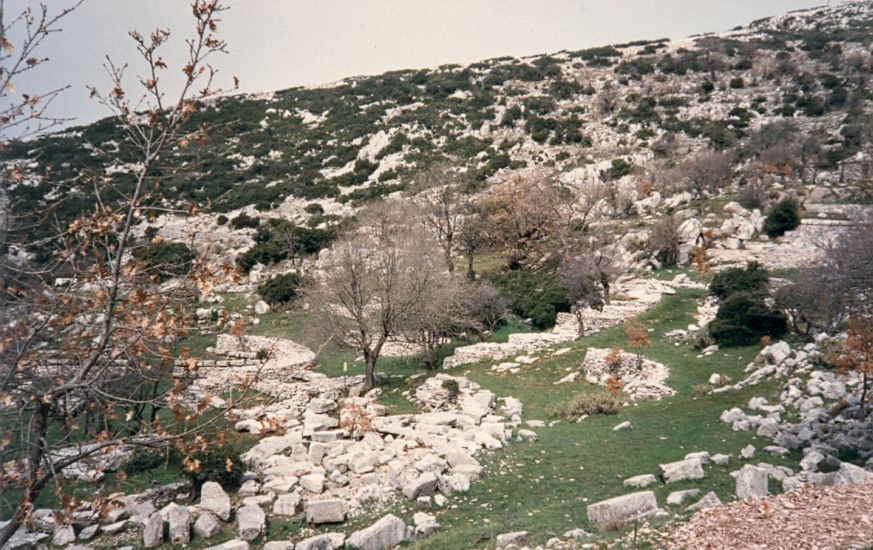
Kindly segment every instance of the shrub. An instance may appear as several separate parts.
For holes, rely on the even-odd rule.
[[[538,328],[547,328],[553,326],[558,312],[569,312],[571,307],[567,287],[553,274],[534,274],[530,272],[521,270],[513,270],[494,277],[492,281],[508,302],[512,312],[524,318],[530,318],[533,325]]]
[[[219,214],[216,219],[216,223],[220,226],[226,225],[229,221],[228,217],[223,214]]]
[[[726,299],[720,307],[715,318],[710,325],[710,333],[714,341],[721,347],[732,347],[752,345],[760,341],[762,337],[767,336],[773,339],[783,336],[787,329],[787,321],[785,315],[780,311],[772,309],[766,305],[761,297],[746,293],[737,293]]]
[[[450,402],[454,402],[457,398],[460,393],[460,389],[459,384],[456,380],[450,379],[445,379],[442,383],[442,388],[448,392],[448,398]]]
[[[259,286],[258,293],[266,302],[272,306],[278,306],[286,304],[298,296],[298,290],[301,284],[301,279],[299,275],[295,273],[286,273],[272,278]]]
[[[187,274],[191,267],[191,263],[195,256],[189,247],[183,243],[173,242],[156,242],[134,251],[133,256],[149,274],[155,275],[162,280],[173,277]]]
[[[198,495],[203,484],[208,481],[215,481],[227,490],[235,490],[241,485],[243,473],[243,462],[237,450],[229,446],[211,447],[204,450],[198,450],[187,456],[184,460],[184,472],[191,482],[194,490],[193,494]]]
[[[793,199],[787,198],[780,201],[772,207],[764,223],[764,230],[767,235],[772,238],[782,236],[786,232],[796,228],[801,224],[799,204]]]
[[[546,411],[550,416],[562,418],[569,420],[575,420],[584,415],[607,414],[607,415],[616,414],[622,403],[622,399],[618,396],[608,391],[597,391],[592,393],[577,395],[565,402],[559,403],[554,403],[548,406]]]
[[[152,470],[164,463],[166,459],[166,455],[158,450],[144,447],[137,447],[130,456],[123,464],[120,469],[126,476],[131,476]]]
[[[692,396],[696,398],[702,397],[710,393],[714,388],[711,384],[707,383],[703,383],[701,384],[697,384],[691,387]]]
[[[742,187],[737,194],[737,202],[748,210],[761,209],[765,206],[768,198],[765,186],[753,183],[749,183]]]
[[[235,229],[252,228],[257,228],[260,224],[260,218],[250,216],[244,212],[230,220],[231,226]]]
[[[718,273],[714,276],[710,285],[710,293],[723,300],[739,292],[757,295],[765,292],[769,283],[769,273],[757,262],[750,262],[745,269],[741,268],[731,268]]]
[[[739,77],[735,77],[730,80],[729,85],[731,89],[741,89],[745,87],[745,83],[743,78]]]

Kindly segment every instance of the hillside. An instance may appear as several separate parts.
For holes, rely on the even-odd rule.
[[[770,121],[791,119],[806,127],[819,126],[829,147],[822,166],[829,167],[859,150],[858,129],[868,121],[858,102],[863,100],[868,69],[863,59],[870,46],[870,4],[859,2],[756,22],[746,29],[674,43],[650,41],[519,59],[499,58],[465,66],[445,66],[435,70],[403,71],[344,80],[325,87],[299,88],[253,96],[234,96],[203,106],[190,121],[190,131],[202,129],[200,137],[176,149],[165,167],[157,195],[169,205],[186,210],[191,202],[223,213],[250,206],[265,214],[272,212],[300,223],[323,214],[311,204],[318,203],[327,215],[347,215],[351,205],[404,188],[411,174],[443,158],[469,168],[477,181],[489,183],[523,167],[546,166],[564,172],[583,167],[595,174],[608,169],[616,158],[644,167],[655,158],[709,145],[726,149]],[[71,182],[57,190],[48,182],[13,189],[14,202],[26,209],[47,195],[68,197],[64,209],[74,212],[86,205],[76,199],[88,181],[109,178],[121,193],[126,187],[125,149],[112,118],[14,148],[3,157],[24,159],[34,177],[52,173],[54,181]]]
[[[2,198],[10,213],[0,272],[0,378],[8,387],[0,396],[1,452],[0,530],[16,529],[8,548],[207,548],[211,550],[654,548],[860,547],[873,541],[869,513],[846,508],[868,505],[873,481],[873,425],[868,389],[873,370],[873,2],[865,0],[791,13],[727,32],[674,42],[659,40],[347,79],[334,84],[198,102],[150,173],[113,119],[10,145],[0,158],[16,177]],[[24,473],[45,477],[46,489],[33,493]],[[142,199],[129,198],[136,178],[145,181]]]

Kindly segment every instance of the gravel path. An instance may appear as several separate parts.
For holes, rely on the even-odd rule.
[[[736,502],[698,512],[689,522],[670,530],[664,537],[663,543],[666,548],[705,549],[791,550],[798,549],[845,549],[866,548],[873,544],[873,483],[851,486],[829,487],[808,487],[755,502],[749,501]]]

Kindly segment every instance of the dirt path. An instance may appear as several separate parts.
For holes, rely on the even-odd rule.
[[[661,542],[666,548],[705,549],[785,549],[831,549],[868,548],[873,542],[873,484],[833,487],[808,487],[759,501],[741,501],[703,510],[692,517],[688,523],[670,530]]]

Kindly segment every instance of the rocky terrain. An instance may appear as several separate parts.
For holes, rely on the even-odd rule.
[[[713,274],[756,261],[771,271],[773,287],[786,284],[801,269],[821,265],[832,245],[872,216],[870,177],[845,176],[845,160],[866,158],[854,131],[868,120],[872,3],[858,1],[757,21],[746,28],[677,42],[656,41],[344,80],[332,86],[226,98],[199,106],[192,122],[212,129],[198,147],[176,147],[154,194],[167,208],[211,204],[207,213],[161,214],[138,225],[137,232],[152,239],[190,243],[217,264],[236,262],[242,274],[222,280],[194,313],[197,325],[173,371],[185,406],[227,412],[227,436],[241,443],[242,484],[236,489],[208,480],[197,490],[189,482],[152,479],[132,490],[121,472],[136,457],[132,448],[119,448],[62,470],[87,495],[105,497],[105,506],[81,498],[70,515],[41,501],[5,548],[117,548],[186,546],[214,550],[292,550],[425,548],[637,548],[638,537],[657,548],[861,548],[873,539],[868,509],[873,478],[873,417],[865,415],[862,374],[833,366],[831,352],[847,340],[842,328],[722,349],[706,337],[723,301],[707,293]],[[318,347],[310,303],[271,307],[256,293],[277,275],[324,273],[331,239],[368,200],[402,194],[413,173],[446,158],[463,168],[481,198],[507,177],[546,168],[581,201],[596,182],[609,189],[595,204],[598,228],[613,224],[622,229],[612,252],[622,272],[611,285],[611,300],[558,313],[554,328],[538,331],[523,317],[473,338],[449,338],[435,370],[420,363],[421,346],[393,338],[385,344],[376,388],[366,391],[361,354]],[[110,166],[100,150],[120,148],[115,123],[108,120],[3,151],[3,162],[23,166],[28,176],[8,190],[17,209],[43,205],[49,191],[37,176],[87,173],[114,177],[122,193],[129,169],[120,150]],[[798,125],[799,136],[819,132],[828,146],[793,173],[767,172],[762,206],[742,205],[740,197],[759,164],[746,142],[784,119]],[[740,166],[725,188],[699,193],[679,186],[665,160],[736,146]],[[263,226],[287,221],[315,242],[305,257],[257,258],[244,269],[239,260],[264,242]],[[768,237],[765,225],[770,207],[788,196],[802,205],[800,225],[781,236]],[[675,263],[668,271],[648,243],[663,219],[675,219]],[[85,207],[76,177],[60,219]],[[251,388],[257,399],[236,402],[240,388]],[[10,258],[41,253],[34,248],[8,250]],[[592,396],[610,400],[598,409],[585,400]],[[246,334],[226,329],[235,322],[247,328]],[[638,322],[641,334],[634,338],[628,322]]]

